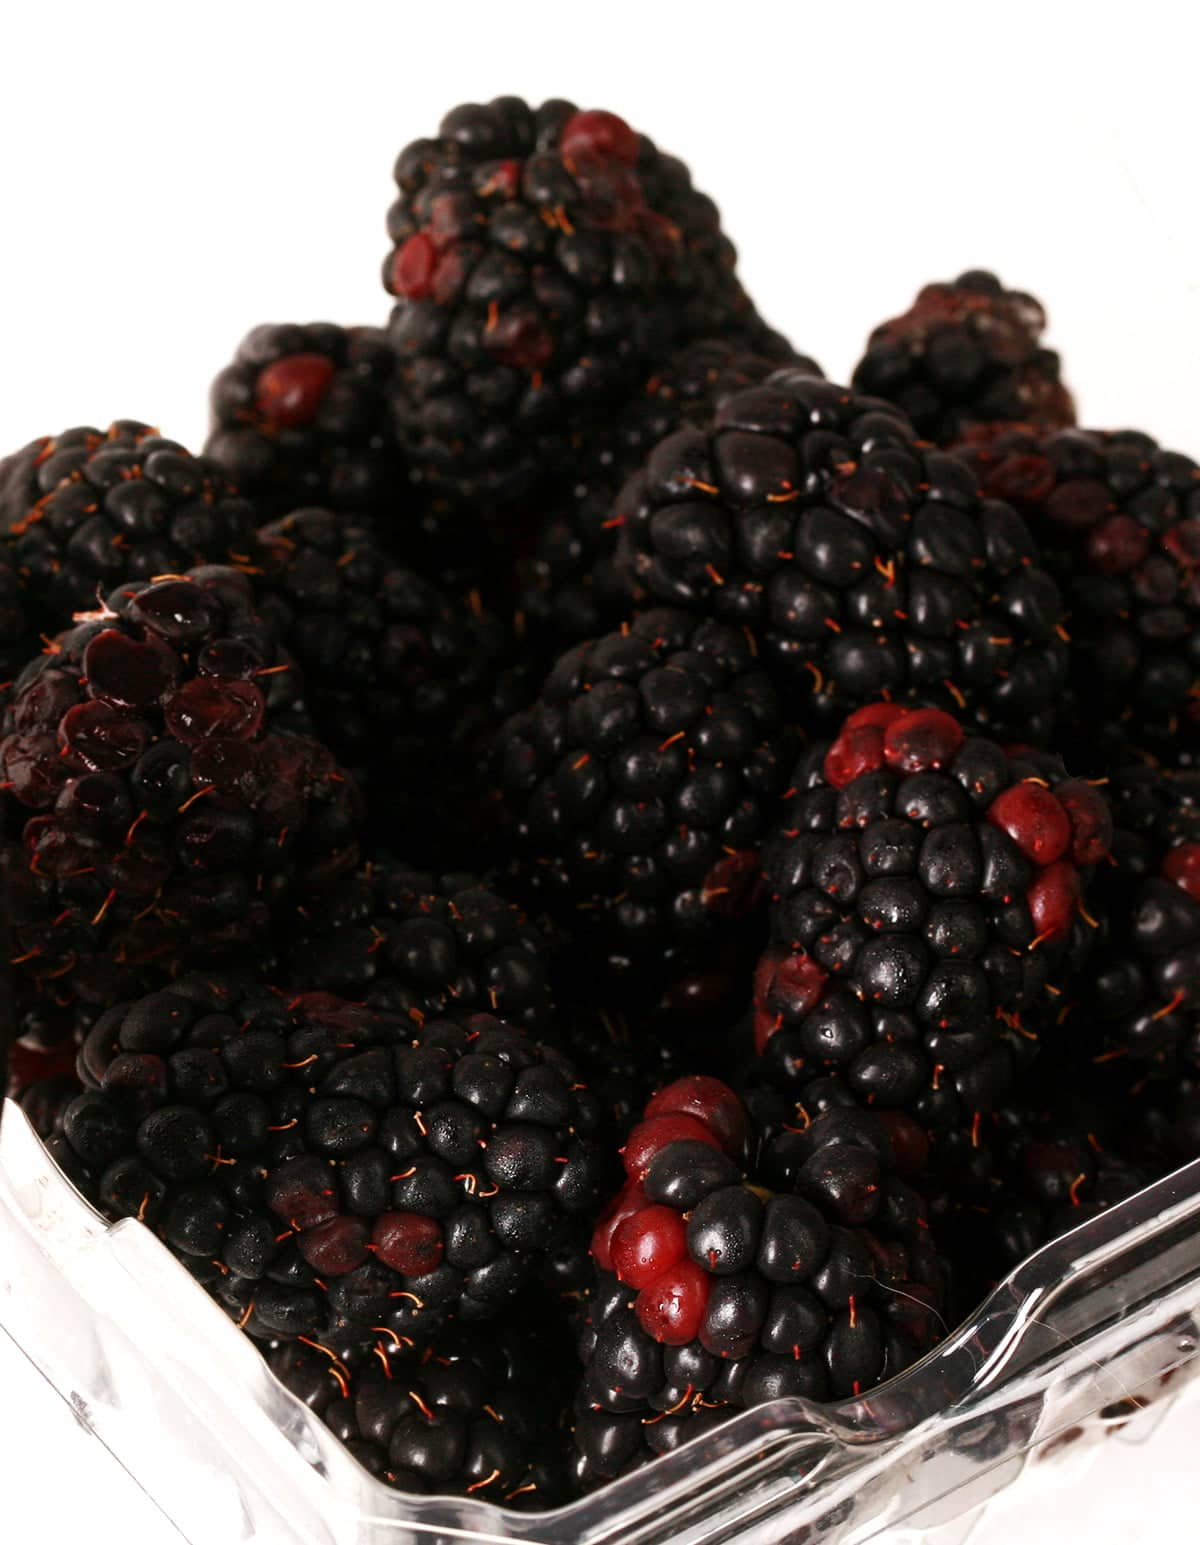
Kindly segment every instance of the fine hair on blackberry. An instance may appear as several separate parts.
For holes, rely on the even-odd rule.
[[[714,1079],[690,1078],[669,1085],[653,1099],[623,1149],[627,1181],[596,1226],[592,1247],[599,1277],[582,1323],[580,1349],[586,1370],[576,1403],[576,1477],[587,1486],[675,1448],[748,1406],[788,1395],[822,1401],[855,1399],[922,1356],[941,1334],[942,1272],[928,1237],[924,1203],[901,1173],[906,1144],[894,1144],[887,1121],[860,1108],[831,1112],[763,1144],[731,1089]]]
[[[422,1026],[323,994],[295,994],[195,977],[101,1015],[83,1045],[79,1069],[89,1087],[65,1110],[62,1130],[81,1189],[108,1217],[137,1216],[167,1244],[250,1335],[269,1340],[338,1333],[346,1324],[382,1334],[423,1335],[449,1316],[487,1318],[506,1306],[539,1270],[560,1231],[592,1207],[599,1177],[595,1106],[566,1057],[489,1015],[429,1020]]]
[[[993,274],[975,269],[950,282],[925,285],[908,311],[875,328],[852,377],[855,390],[893,402],[909,417],[923,437],[947,446],[973,425],[1019,421],[1054,429],[1075,423],[1074,403],[1060,376],[1059,356],[1041,344],[1047,321],[1043,306],[1028,293],[1006,290]]]
[[[611,112],[585,111],[558,99],[535,108],[513,96],[484,105],[464,104],[448,112],[434,137],[416,140],[401,151],[394,168],[398,194],[387,219],[392,248],[384,267],[385,286],[396,299],[390,333],[398,356],[397,423],[416,470],[454,496],[512,499],[538,485],[548,470],[562,470],[573,430],[595,420],[639,385],[673,347],[692,338],[732,336],[770,353],[787,347],[760,322],[734,273],[735,256],[710,199],[693,189],[687,169]]]
[[[580,452],[566,485],[547,498],[532,556],[520,566],[518,604],[533,636],[560,649],[617,627],[631,612],[637,591],[616,562],[621,517],[615,507],[620,489],[657,443],[687,424],[703,424],[732,393],[758,383],[779,368],[780,360],[722,339],[703,339],[679,349],[655,370],[609,424],[580,436]],[[821,369],[811,359],[796,357],[792,366],[821,377]]]
[[[490,1012],[527,1031],[542,1033],[551,1025],[551,942],[517,906],[480,878],[466,874],[434,874],[384,857],[373,860],[298,912],[288,964],[289,986],[332,992],[416,1023],[450,1013]]]
[[[225,470],[207,456],[196,456],[144,423],[121,419],[104,430],[79,426],[52,437],[42,437],[0,462],[0,540],[21,584],[30,632],[55,635],[68,625],[74,611],[91,608],[115,586],[182,572],[199,564],[246,561],[258,520],[255,508],[236,491]],[[0,603],[11,600],[7,579],[0,590]],[[0,649],[5,642],[4,611],[0,611]]]
[[[8,835],[3,871],[18,981],[45,1003],[100,1003],[159,984],[192,959],[253,953],[263,947],[275,915],[355,862],[360,813],[357,790],[324,745],[289,731],[299,688],[294,669],[254,609],[253,593],[245,575],[228,568],[200,568],[189,575],[123,586],[57,638],[17,677],[0,728],[0,776]]]
[[[479,778],[488,739],[511,714],[531,700],[535,689],[521,643],[502,619],[486,608],[477,590],[455,596],[390,556],[381,524],[316,507],[293,512],[260,532],[257,587],[263,613],[304,672],[307,704],[318,733],[355,775],[367,800],[370,825],[376,840],[397,840],[411,856],[434,863],[479,862],[484,836],[478,816],[486,804]]]
[[[677,610],[645,611],[624,629],[570,650],[558,660],[534,706],[510,720],[498,737],[494,773],[516,858],[512,879],[535,912],[547,911],[572,948],[568,973],[577,991],[584,980],[600,1003],[631,1002],[644,1012],[663,1004],[686,1020],[727,999],[735,966],[752,940],[761,892],[759,850],[787,776],[792,740],[775,693],[741,630]]]
[[[569,1404],[570,1342],[555,1324],[527,1313],[507,1315],[500,1324],[452,1326],[421,1342],[392,1334],[343,1337],[330,1346],[307,1339],[284,1342],[269,1353],[268,1362],[276,1377],[316,1413],[350,1452],[373,1476],[407,1493],[472,1496],[518,1509],[544,1509],[566,1500],[563,1414]]]
[[[835,719],[877,697],[907,698],[967,714],[990,731],[1044,743],[1051,732],[1068,665],[1059,588],[1041,564],[1030,529],[1010,506],[981,496],[976,477],[960,459],[925,445],[897,408],[788,368],[726,400],[707,428],[687,428],[659,443],[618,500],[621,562],[631,578],[657,600],[706,612],[752,633],[761,659],[795,714]]]
[[[1041,546],[1046,566],[1059,580],[1067,608],[1072,692],[1077,701],[1069,733],[1089,749],[1097,773],[1122,759],[1130,741],[1167,759],[1200,756],[1200,469],[1191,457],[1162,448],[1150,436],[1136,431],[1104,432],[1069,429],[1047,434],[1022,426],[1000,427],[970,439],[963,449],[988,492],[1010,501],[1024,513]]]
[[[770,1080],[801,1102],[811,1081],[833,1075],[869,1106],[908,1112],[933,1133],[961,1131],[998,1102],[1041,1035],[1052,1040],[1077,970],[1097,929],[1085,901],[1112,842],[1112,814],[1097,787],[1068,777],[1060,762],[1048,754],[1009,752],[940,711],[877,703],[851,714],[834,741],[802,755],[763,862],[770,899],[771,944],[759,965],[755,986],[756,1042]]]
[[[339,509],[378,513],[402,530],[410,524],[417,501],[407,487],[407,475],[392,428],[390,398],[395,357],[383,329],[321,323],[260,325],[245,335],[233,359],[214,379],[210,395],[211,421],[206,451],[267,516],[277,516],[304,505],[327,504]]]

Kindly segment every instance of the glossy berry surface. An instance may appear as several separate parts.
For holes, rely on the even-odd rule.
[[[37,440],[0,462],[0,541],[19,582],[30,633],[54,636],[69,624],[73,612],[92,609],[115,586],[183,572],[197,564],[246,561],[259,513],[235,488],[225,469],[207,456],[196,456],[144,423],[121,420],[104,430],[83,426]],[[0,654],[6,639],[4,612],[6,587],[0,582]]]
[[[267,515],[280,515],[300,506],[322,504],[357,512],[374,512],[406,530],[419,501],[407,490],[405,469],[391,428],[389,396],[395,361],[382,330],[369,327],[347,328],[324,322],[308,324],[264,324],[247,333],[231,362],[216,376],[210,391],[211,424],[205,451]]]
[[[925,437],[946,446],[972,425],[1020,421],[1053,429],[1074,423],[1074,404],[1060,377],[1059,357],[1041,344],[1047,316],[1039,302],[1024,292],[1005,290],[994,274],[971,270],[951,282],[925,285],[909,310],[874,329],[852,379],[857,390],[896,403]]]
[[[387,1334],[425,1334],[448,1317],[495,1315],[537,1272],[557,1233],[593,1206],[599,1174],[594,1105],[566,1058],[488,1014],[415,1023],[322,994],[291,994],[191,976],[150,997],[115,1007],[97,1021],[84,1043],[79,1067],[89,1088],[64,1113],[63,1130],[89,1197],[110,1217],[134,1215],[153,1228],[250,1334],[263,1339],[315,1337],[343,1322]]]
[[[461,104],[445,116],[435,136],[415,141],[400,152],[394,171],[399,194],[387,218],[393,247],[384,267],[384,283],[396,300],[390,331],[399,362],[396,421],[416,468],[455,497],[511,499],[528,491],[570,458],[570,436],[637,387],[672,346],[692,338],[737,334],[752,344],[778,342],[761,324],[734,274],[735,256],[712,202],[693,188],[686,168],[612,114],[581,113],[569,103],[553,100],[535,108],[513,96],[485,104]]]
[[[620,561],[630,579],[659,601],[690,607],[747,630],[793,714],[834,719],[882,696],[911,699],[967,714],[982,728],[1043,742],[1051,733],[1067,669],[1062,600],[1024,520],[1009,505],[982,497],[976,477],[960,459],[925,445],[898,409],[789,367],[726,400],[706,429],[685,429],[661,441],[619,497]]]
[[[1097,930],[1083,899],[1112,843],[1112,818],[1101,790],[1068,776],[1054,757],[1008,753],[943,712],[878,703],[850,715],[835,741],[805,754],[795,770],[780,826],[764,852],[773,942],[758,966],[755,1041],[778,1085],[800,1098],[811,1081],[833,1075],[868,1105],[910,1111],[929,1129],[967,1125],[1009,1088],[1025,1040],[1053,1031],[1075,963]]]

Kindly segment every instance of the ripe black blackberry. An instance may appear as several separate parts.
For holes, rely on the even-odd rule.
[[[741,630],[679,611],[661,609],[643,613],[624,630],[571,649],[558,660],[534,706],[511,719],[498,736],[494,771],[515,856],[513,879],[535,912],[546,910],[572,946],[566,975],[576,996],[590,991],[598,1003],[632,1002],[643,1012],[660,1005],[670,1018],[695,1017],[728,999],[761,896],[758,849],[787,776],[792,741],[774,692]]]
[[[756,974],[756,1041],[770,1079],[801,1102],[813,1080],[833,1075],[869,1106],[908,1112],[933,1133],[961,1132],[1006,1093],[1017,1057],[1054,1024],[1095,925],[1084,908],[1094,868],[1108,853],[1113,828],[1108,805],[1093,785],[1069,779],[1056,757],[1005,750],[941,712],[878,703],[852,714],[833,743],[805,754],[796,769],[782,821],[763,854],[770,899],[772,943]]]
[[[951,282],[925,285],[907,312],[876,327],[852,377],[856,390],[893,402],[907,414],[922,435],[940,445],[951,445],[970,425],[1017,420],[1054,429],[1075,423],[1074,402],[1061,380],[1059,356],[1041,345],[1047,319],[1041,304],[1027,293],[1005,290],[994,274],[970,270]]]
[[[881,1119],[863,1110],[831,1111],[767,1144],[747,1170],[743,1165],[760,1144],[732,1090],[712,1080],[685,1079],[656,1095],[624,1149],[627,1183],[598,1224],[592,1244],[600,1278],[580,1335],[585,1371],[577,1403],[575,1472],[585,1485],[607,1479],[706,1431],[738,1410],[785,1395],[836,1401],[857,1397],[912,1363],[933,1345],[940,1331],[941,1273],[928,1233],[923,1202],[900,1175],[904,1152]]]
[[[702,423],[734,392],[762,381],[780,366],[778,360],[721,339],[704,339],[681,348],[650,376],[639,392],[622,407],[610,428],[591,426],[580,438],[578,463],[571,470],[569,486],[555,494],[542,521],[532,557],[521,566],[518,605],[538,641],[553,653],[618,626],[632,612],[636,591],[616,563],[620,518],[614,507],[623,484],[660,440],[686,425]],[[797,356],[792,367],[822,375],[814,361]]]
[[[228,568],[200,568],[185,577],[126,584],[56,639],[17,677],[0,728],[0,769],[9,842],[2,859],[19,990],[45,1004],[108,1004],[121,995],[150,989],[192,960],[259,951],[275,915],[355,861],[359,816],[358,792],[324,745],[279,727],[294,722],[295,671],[258,615],[246,576]]]
[[[632,580],[663,602],[690,607],[751,630],[764,665],[797,713],[835,718],[880,696],[904,697],[967,713],[988,730],[1044,743],[1052,731],[1068,658],[1059,589],[1042,566],[1027,525],[1008,505],[981,497],[975,476],[957,457],[925,447],[897,409],[790,368],[728,399],[706,429],[685,429],[661,442],[619,497],[621,561]]]
[[[485,609],[477,592],[455,597],[388,555],[379,525],[328,510],[309,508],[296,511],[260,532],[257,587],[263,613],[303,670],[308,705],[317,730],[363,787],[375,841],[395,840],[414,858],[431,863],[480,862],[483,833],[474,815],[485,804],[479,775],[487,741],[504,720],[533,697],[534,688],[522,650],[508,627]]]
[[[543,1034],[551,1025],[550,943],[516,906],[479,878],[464,874],[433,874],[384,858],[374,860],[299,914],[288,964],[288,986],[335,993],[402,1017],[415,1024],[450,1013],[492,1012],[523,1029]]]
[[[84,426],[35,440],[0,463],[0,539],[21,582],[30,632],[55,635],[68,625],[74,611],[91,608],[116,585],[182,572],[200,563],[241,561],[250,551],[258,516],[253,506],[236,492],[223,469],[206,457],[197,457],[145,424],[122,419],[103,431]]]
[[[467,1318],[494,1315],[537,1271],[560,1229],[593,1206],[598,1174],[594,1104],[565,1057],[487,1014],[429,1021],[423,1027],[322,994],[292,994],[195,978],[104,1014],[84,1043],[79,1066],[90,1087],[64,1114],[63,1134],[86,1194],[110,1217],[138,1216],[162,1238],[251,1335],[266,1339],[340,1334],[339,1326],[400,1335],[432,1328],[449,1313]]]
[[[565,1500],[565,1442],[561,1419],[569,1404],[570,1346],[544,1318],[534,1325],[527,1316],[497,1325],[449,1327],[427,1344],[389,1334],[351,1338],[349,1345],[315,1346],[311,1341],[285,1342],[268,1354],[270,1368],[285,1386],[312,1408],[370,1474],[407,1493],[472,1496],[522,1510],[543,1510]]]
[[[1083,975],[1064,1021],[1091,1057],[1132,1059],[1131,1076],[1157,1072],[1176,1080],[1184,1070],[1200,1070],[1200,772],[1167,770],[1149,764],[1123,767],[1104,785],[1114,812],[1113,862],[1097,875],[1096,911],[1103,928],[1094,968]],[[1094,1046],[1098,1030],[1105,1037],[1101,1051]]]
[[[1200,469],[1190,457],[1163,449],[1145,433],[1071,430],[1043,434],[1027,427],[998,428],[978,435],[963,448],[988,492],[1012,502],[1027,517],[1067,603],[1072,689],[1078,702],[1075,734],[1092,745],[1096,771],[1106,770],[1131,742],[1174,759],[1200,754]]]
[[[26,662],[37,650],[36,635],[31,622],[18,567],[6,547],[0,543],[0,698],[6,693],[12,681]]]
[[[415,466],[435,483],[458,495],[514,498],[568,466],[570,436],[626,397],[675,346],[692,338],[734,336],[768,352],[787,347],[760,322],[734,273],[735,257],[712,201],[693,189],[686,168],[610,112],[583,112],[560,100],[533,107],[512,96],[485,105],[463,104],[446,115],[435,138],[417,140],[401,151],[394,170],[399,194],[388,215],[392,248],[384,269],[385,287],[397,298],[390,333],[398,354],[397,425]]]
[[[215,378],[210,393],[211,423],[205,450],[267,516],[277,516],[304,505],[323,504],[357,512],[375,512],[395,523],[410,523],[410,509],[416,506],[391,422],[390,394],[396,358],[383,329],[319,324],[264,324],[253,329],[240,343],[234,358]]]

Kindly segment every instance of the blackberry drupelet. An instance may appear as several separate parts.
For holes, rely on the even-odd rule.
[[[755,920],[761,895],[759,849],[787,776],[792,739],[773,691],[741,630],[679,611],[661,609],[644,613],[623,630],[567,651],[557,662],[536,705],[511,719],[498,736],[494,772],[515,857],[513,881],[535,912],[546,911],[569,942],[566,976],[576,997],[590,991],[598,1004],[628,1003],[644,1014],[661,1005],[670,1019],[690,1021],[727,1002],[746,950],[755,947]]]
[[[599,1173],[594,1104],[565,1057],[487,1014],[413,1024],[324,994],[291,994],[189,978],[159,993],[112,1009],[97,1021],[80,1054],[80,1069],[90,1088],[65,1111],[63,1133],[87,1195],[110,1217],[137,1215],[161,1237],[250,1334],[266,1339],[358,1333],[424,1333],[448,1315],[486,1318],[505,1306],[537,1272],[560,1230],[593,1206]]]
[[[1059,357],[1040,343],[1048,320],[1040,303],[1027,293],[1005,290],[994,274],[971,270],[951,282],[925,285],[907,312],[876,327],[852,377],[856,390],[893,402],[907,414],[923,437],[948,446],[973,424],[1020,421],[1052,429],[1075,423],[1073,400],[1061,380]]]
[[[1083,900],[1112,841],[1111,813],[1094,786],[1068,777],[1056,757],[1004,750],[941,712],[878,703],[852,714],[833,743],[805,754],[796,769],[782,822],[763,854],[770,900],[772,944],[760,963],[756,983],[756,1041],[771,1080],[800,1102],[813,1080],[834,1076],[871,1107],[908,1112],[933,1134],[961,1132],[999,1100],[1011,1082],[1014,1065],[1056,1022],[1095,927]]]
[[[399,192],[387,219],[393,248],[384,267],[385,286],[396,299],[390,334],[399,357],[396,408],[398,428],[416,469],[452,495],[507,500],[520,496],[569,464],[572,432],[595,422],[636,388],[676,345],[698,337],[735,337],[766,352],[788,351],[757,317],[734,272],[736,258],[712,201],[692,188],[687,169],[610,112],[581,112],[565,101],[549,101],[535,108],[512,96],[485,105],[463,104],[446,115],[435,137],[415,141],[400,153],[394,170]]]
[[[32,625],[18,567],[6,547],[0,542],[0,697],[6,694],[9,686],[22,667],[37,650],[36,633]]]
[[[577,1404],[575,1473],[584,1484],[606,1479],[708,1430],[740,1409],[783,1396],[841,1400],[857,1397],[924,1355],[940,1333],[941,1272],[929,1238],[922,1199],[900,1175],[905,1149],[881,1118],[859,1109],[832,1111],[763,1145],[731,1090],[713,1080],[689,1078],[656,1095],[624,1149],[627,1183],[597,1225],[592,1249],[600,1275],[579,1340],[586,1369]]]
[[[1119,760],[1130,742],[1172,758],[1200,755],[1200,469],[1190,457],[1163,449],[1143,433],[1070,430],[1047,434],[1019,426],[979,434],[962,448],[988,492],[1009,500],[1026,515],[1043,551],[1045,564],[1059,581],[1067,605],[1072,688],[1077,700],[1078,734],[1091,743],[1097,772]]]
[[[1094,969],[1085,974],[1064,1021],[1094,1057],[1129,1058],[1140,1076],[1158,1071],[1176,1080],[1183,1069],[1200,1070],[1200,771],[1171,771],[1147,764],[1116,771],[1105,787],[1114,811],[1113,863],[1098,872],[1095,902],[1103,932]],[[1094,1043],[1098,1028],[1104,1037],[1104,1049],[1097,1053]]]
[[[616,564],[620,520],[613,507],[623,485],[659,441],[686,425],[704,423],[727,398],[742,388],[759,383],[779,367],[779,361],[730,342],[708,338],[688,345],[671,356],[620,410],[610,428],[591,426],[579,438],[579,453],[568,488],[556,492],[543,519],[532,557],[521,566],[518,605],[536,639],[553,653],[618,626],[632,612],[636,591]],[[820,377],[822,373],[814,361],[797,356],[792,366]]]
[[[318,732],[359,781],[367,801],[373,839],[396,842],[412,857],[431,864],[480,863],[485,833],[480,817],[486,805],[480,775],[487,742],[507,717],[533,699],[535,687],[524,651],[505,623],[486,610],[477,592],[455,597],[388,555],[380,525],[327,510],[311,508],[297,510],[260,533],[258,590],[263,613],[303,670],[308,705]]]
[[[182,572],[201,563],[243,561],[251,549],[258,517],[254,507],[237,493],[223,469],[207,457],[197,457],[145,424],[122,419],[105,431],[83,426],[34,441],[0,463],[0,540],[22,584],[30,633],[55,635],[68,625],[74,611],[92,607],[116,585]],[[0,620],[0,644],[6,637]]]
[[[450,1327],[424,1345],[393,1335],[351,1339],[349,1346],[317,1346],[310,1341],[286,1342],[269,1352],[268,1363],[282,1383],[316,1412],[351,1454],[375,1476],[408,1493],[475,1496],[511,1508],[541,1510],[565,1500],[565,1435],[559,1423],[571,1400],[565,1371],[570,1367],[570,1349],[544,1320],[535,1325],[522,1318],[484,1327]]]
[[[242,340],[232,362],[215,377],[210,393],[211,421],[206,451],[268,516],[278,516],[302,505],[323,504],[358,512],[375,512],[407,527],[416,504],[391,422],[390,395],[396,358],[383,329],[320,324],[264,324],[255,328]]]
[[[1008,505],[981,497],[976,477],[959,458],[923,445],[899,410],[795,370],[785,370],[725,401],[707,429],[685,429],[660,443],[618,499],[621,562],[634,582],[663,602],[695,608],[752,631],[764,665],[797,714],[834,718],[884,695],[965,712],[990,731],[1043,742],[1049,738],[1067,667],[1059,589],[1042,566],[1026,523]]]
[[[400,1016],[416,1024],[449,1013],[492,1012],[523,1029],[541,1034],[551,1026],[550,943],[516,906],[479,878],[464,874],[434,874],[383,858],[373,860],[300,913],[289,960],[288,986],[332,992]]]
[[[3,857],[19,997],[33,995],[35,1018],[50,1004],[101,1003],[160,984],[189,961],[256,953],[264,947],[274,917],[355,861],[359,808],[357,790],[322,744],[280,728],[294,722],[296,673],[255,611],[248,579],[230,568],[199,568],[189,576],[125,585],[54,640],[16,679],[0,729],[0,771],[10,840]]]

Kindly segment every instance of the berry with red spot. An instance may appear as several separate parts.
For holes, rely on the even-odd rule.
[[[640,1186],[628,1181],[597,1230],[592,1247],[599,1273],[579,1333],[585,1372],[576,1400],[576,1474],[588,1483],[607,1478],[670,1449],[744,1407],[791,1394],[824,1401],[861,1394],[914,1361],[938,1339],[943,1289],[922,1199],[898,1174],[899,1154],[911,1161],[911,1144],[898,1150],[886,1123],[860,1108],[829,1109],[803,1126],[772,1133],[757,1127],[731,1090],[712,1080],[683,1079],[655,1096],[660,1115],[647,1108],[644,1129],[668,1121],[681,1105],[725,1130],[752,1162],[748,1173],[719,1149],[682,1136],[655,1149]]]
[[[426,1335],[448,1316],[484,1318],[502,1312],[549,1264],[552,1251],[594,1211],[601,1179],[596,1106],[567,1058],[487,1014],[416,1022],[320,993],[299,993],[193,976],[139,1001],[119,1003],[94,1022],[78,1064],[87,1088],[64,1112],[63,1138],[75,1183],[110,1217],[138,1215],[173,1249],[245,1330],[261,1339],[317,1338],[347,1326],[392,1337]]]
[[[791,781],[780,824],[763,855],[771,909],[772,943],[760,962],[755,985],[755,1036],[768,1075],[787,1096],[803,1101],[814,1082],[833,1077],[858,1099],[880,1109],[912,1113],[922,1128],[945,1135],[963,1129],[1004,1094],[1033,1037],[1051,1033],[1096,927],[1084,899],[1107,852],[1113,824],[1101,792],[1069,778],[1051,755],[1010,752],[938,712],[886,704],[851,715],[834,743],[805,752]]]
[[[389,395],[395,362],[383,331],[371,327],[345,328],[330,323],[260,325],[244,337],[232,361],[214,379],[210,395],[211,423],[205,452],[268,515],[280,515],[300,506],[321,504],[358,512],[376,512],[408,527],[417,525],[417,499],[406,487],[407,476],[391,424]]]
[[[886,698],[942,709],[996,734],[1018,734],[1044,744],[1052,734],[1067,667],[1062,598],[1023,519],[1006,503],[982,497],[977,477],[960,458],[927,446],[898,409],[788,366],[726,399],[706,425],[682,428],[659,443],[621,494],[619,560],[631,582],[659,601],[694,609],[750,631],[766,669],[796,715],[838,721],[856,708]],[[882,724],[865,724],[852,754],[869,759]]]
[[[1122,761],[1129,743],[1158,752],[1167,760],[1195,756],[1200,745],[1200,470],[1190,457],[1163,448],[1147,435],[1132,431],[1108,432],[1067,429],[1049,432],[1017,426],[977,435],[963,449],[990,495],[1010,500],[1025,515],[1042,549],[1045,565],[1060,583],[1067,610],[1072,701],[1068,732],[1099,774]]]
[[[323,745],[294,732],[299,684],[294,667],[256,611],[249,581],[234,570],[213,568],[150,583],[128,583],[57,639],[16,679],[0,729],[0,758],[10,836],[5,862],[21,1005],[101,1003],[163,983],[191,961],[248,958],[267,945],[273,924],[305,893],[314,892],[354,861],[360,818],[357,790]]]
[[[873,332],[853,375],[855,389],[892,402],[904,411],[924,437],[949,446],[973,425],[1018,421],[1053,429],[1074,423],[1074,404],[1061,380],[1058,356],[1041,344],[1047,316],[1038,301],[1023,292],[1005,290],[992,273],[971,270],[951,282],[925,285],[908,311],[879,325]]]
[[[252,550],[258,511],[235,488],[224,468],[208,456],[195,456],[148,425],[122,419],[104,431],[81,426],[37,440],[0,462],[0,677],[7,680],[38,650],[35,642],[17,659],[7,647],[60,633],[75,611],[96,609],[100,598],[118,585],[186,571],[197,564],[245,561]]]
[[[697,338],[731,338],[776,351],[782,342],[761,323],[735,275],[735,256],[712,202],[693,188],[687,170],[616,116],[553,100],[535,108],[511,96],[486,105],[464,104],[446,114],[435,137],[414,141],[399,154],[394,172],[399,193],[387,217],[392,249],[384,265],[384,284],[396,300],[390,331],[397,358],[396,423],[414,465],[428,481],[456,498],[512,500],[570,474],[574,440],[631,395],[673,348]]]
[[[792,738],[774,692],[742,631],[675,610],[644,611],[627,628],[569,650],[558,660],[533,707],[510,720],[497,737],[494,767],[515,861],[512,879],[532,909],[548,913],[564,935],[576,967],[570,975],[577,997],[590,990],[600,1004],[626,1003],[675,1023],[719,1013],[726,1005],[754,934],[759,901],[758,850],[784,782]]]

